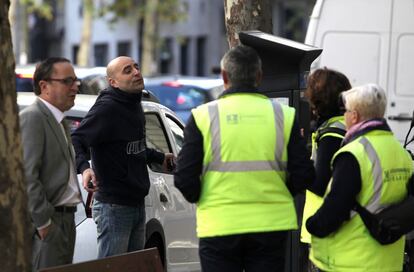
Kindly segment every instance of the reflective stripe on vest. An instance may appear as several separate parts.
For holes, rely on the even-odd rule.
[[[344,124],[341,122],[337,121],[333,123],[329,126],[339,128],[345,130],[346,130],[346,128],[345,124]]]
[[[276,171],[285,171],[287,167],[287,162],[282,162],[282,157],[284,146],[284,117],[282,107],[275,99],[271,99],[273,108],[276,128],[276,131],[281,132],[276,136],[275,155],[275,160],[271,161],[241,161],[223,162],[221,156],[221,136],[218,103],[212,103],[208,106],[208,110],[211,124],[211,137],[212,161],[203,167],[203,175],[208,171],[229,172],[267,171],[273,170]]]
[[[359,141],[364,148],[373,167],[373,179],[374,183],[373,192],[373,196],[369,202],[364,207],[373,214],[380,210],[388,206],[388,205],[380,205],[381,195],[381,188],[383,183],[381,163],[380,164],[380,159],[377,154],[371,143],[363,136]],[[353,210],[351,213],[351,217],[357,214]]]

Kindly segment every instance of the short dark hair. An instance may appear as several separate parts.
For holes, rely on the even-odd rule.
[[[227,52],[223,57],[221,61],[221,69],[227,72],[230,84],[232,88],[249,87],[256,87],[256,79],[257,73],[262,71],[262,65],[261,60],[257,52],[252,48],[248,46],[242,45],[238,45]]]
[[[324,67],[324,68],[315,70],[308,78],[307,88],[305,94],[309,100],[311,107],[317,118],[326,119],[343,114],[344,109],[340,95],[343,91],[351,89],[351,85],[347,77],[340,72]]]
[[[55,63],[67,62],[69,63],[71,62],[67,59],[62,57],[51,57],[44,60],[37,65],[34,74],[34,93],[39,96],[41,92],[39,82],[42,80],[44,80],[49,79],[53,72],[53,67]]]

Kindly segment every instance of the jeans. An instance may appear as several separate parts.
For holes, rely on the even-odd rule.
[[[287,231],[273,231],[275,232],[252,233],[204,238],[200,238],[199,243],[199,251],[201,267],[203,272],[264,272],[277,272],[284,271],[286,246],[287,235]]]
[[[143,249],[145,240],[145,203],[136,207],[105,203],[95,200],[93,206],[92,213],[93,219],[97,225],[98,258],[110,256]]]

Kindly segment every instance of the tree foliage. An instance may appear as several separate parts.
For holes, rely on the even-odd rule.
[[[152,12],[153,6],[150,0],[118,0],[106,5],[103,5],[99,11],[98,10],[99,14],[106,14],[110,13],[109,22],[113,23],[122,18],[129,17],[133,18],[140,19],[144,18],[147,11]],[[163,0],[161,1],[157,1],[156,9],[157,17],[160,22],[168,22],[173,23],[177,22],[186,18],[186,14],[183,8],[183,0]]]
[[[21,4],[25,6],[27,9],[28,14],[32,13],[36,13],[41,17],[46,19],[50,21],[53,19],[53,9],[50,0],[48,1],[25,0],[24,0],[20,0]],[[19,0],[15,0],[13,1],[17,1]]]
[[[78,65],[88,65],[88,55],[92,32],[92,21],[95,16],[105,16],[110,24],[115,24],[118,20],[127,18],[134,22],[138,23],[141,19],[144,24],[142,31],[142,71],[147,75],[151,75],[154,71],[156,50],[158,43],[158,25],[163,22],[175,23],[182,19],[186,16],[183,9],[181,0],[164,0],[160,1],[156,0],[120,0],[107,2],[103,2],[99,5],[91,5],[91,0],[83,0],[84,9],[83,10],[83,19],[82,38],[77,58]]]
[[[158,41],[159,36],[158,31],[160,24],[166,22],[171,23],[175,23],[185,19],[186,17],[185,1],[181,0],[117,0],[108,5],[103,6],[99,12],[101,14],[109,14],[109,22],[114,23],[121,18],[128,18],[143,21],[142,38],[142,48],[141,71],[147,76],[149,76],[156,72],[156,55],[157,49],[160,44]]]

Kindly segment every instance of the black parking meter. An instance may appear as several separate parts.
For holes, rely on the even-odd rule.
[[[263,78],[259,90],[269,97],[278,99],[279,101],[295,108],[299,123],[304,132],[304,136],[309,140],[310,116],[310,110],[309,105],[305,99],[303,93],[307,86],[307,77],[309,73],[311,63],[321,54],[322,50],[318,48],[279,37],[259,31],[254,30],[239,32],[239,39],[242,44],[252,47],[257,51],[262,61]],[[285,271],[290,272],[297,272],[306,271],[308,254],[306,245],[300,243],[300,230],[295,231],[290,231],[287,243],[286,266]],[[295,195],[295,201],[298,218],[299,227],[302,219],[304,200],[304,194]]]
[[[303,93],[307,85],[307,77],[309,73],[311,63],[321,54],[322,49],[279,37],[259,31],[253,30],[247,31],[239,32],[239,39],[242,44],[252,47],[257,51],[262,60],[263,78],[259,90],[269,97],[275,98],[279,98],[281,102],[286,103],[295,108],[301,126],[304,130],[306,138],[309,134],[310,115],[309,106],[303,98]]]

